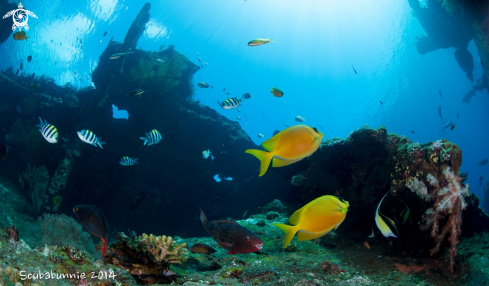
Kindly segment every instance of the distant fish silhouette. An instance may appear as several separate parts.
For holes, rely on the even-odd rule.
[[[479,180],[478,184],[480,187],[483,179],[482,175]]]
[[[357,72],[353,65],[351,64],[352,67],[355,74],[357,74]]]
[[[459,119],[459,110],[457,113],[457,119]]]
[[[283,124],[285,127],[289,127],[289,125],[288,125],[283,122]]]
[[[105,31],[103,35],[104,38],[107,34],[107,31]]]
[[[274,136],[280,132],[279,130],[275,130],[273,133],[273,137]]]
[[[439,115],[443,122],[444,121],[445,121],[442,116],[442,111],[441,106],[439,106],[439,110],[437,111],[439,111]]]
[[[441,90],[439,90],[439,94],[441,98],[442,96],[443,98]]]
[[[451,130],[453,131],[455,127],[455,123],[453,126],[452,124]]]
[[[9,147],[7,145],[1,144],[0,147],[0,160],[4,160],[6,157],[8,150]]]
[[[414,134],[416,133],[412,130],[410,131]]]
[[[324,130],[324,127],[318,124],[319,127]]]
[[[150,191],[146,190],[138,195],[138,197],[137,197],[131,202],[130,209],[131,212],[136,209],[145,197],[149,192]]]
[[[383,102],[381,101],[379,101],[382,106],[383,104]]]

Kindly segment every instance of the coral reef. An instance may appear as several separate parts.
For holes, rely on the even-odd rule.
[[[117,233],[117,242],[109,244],[105,258],[107,262],[124,269],[140,283],[146,284],[163,283],[171,283],[174,279],[174,273],[169,270],[170,265],[181,263],[186,260],[188,253],[185,243],[179,244],[171,237],[167,236],[156,236],[144,234],[138,237],[133,233],[130,238],[123,233]]]
[[[34,214],[38,214],[43,204],[47,189],[49,181],[49,174],[47,170],[44,166],[31,168],[29,164],[28,167],[21,175],[19,173],[19,181],[23,190],[26,181],[29,186],[28,193],[32,202]]]
[[[399,213],[407,204],[411,211],[412,225],[398,225],[398,229],[406,239],[394,240],[394,245],[423,253],[432,250],[433,259],[446,252],[440,251],[437,255],[435,250],[442,249],[447,235],[450,246],[446,257],[449,262],[447,268],[456,272],[453,265],[460,265],[456,257],[456,246],[462,232],[471,235],[489,227],[489,217],[478,208],[478,200],[471,195],[466,197],[468,186],[462,187],[462,173],[457,177],[462,160],[462,153],[458,146],[444,139],[422,144],[414,143],[406,137],[392,133],[388,134],[385,128],[372,129],[364,127],[352,132],[347,139],[341,140],[336,139],[325,143],[315,155],[286,169],[273,170],[286,178],[290,178],[299,173],[308,178],[304,183],[297,187],[294,197],[296,202],[307,202],[325,194],[340,196],[348,200],[351,206],[349,213],[338,233],[347,232],[348,238],[363,242],[365,237],[370,234],[375,211],[379,201],[388,191],[393,190],[384,203],[388,206],[380,211],[391,218],[399,215],[395,208],[400,208]],[[434,243],[425,238],[433,234]],[[462,210],[464,214],[464,225],[461,220]],[[420,240],[426,243],[415,243]]]
[[[461,179],[451,171],[448,166],[443,172],[447,183],[440,183],[433,176],[429,183],[435,188],[429,196],[423,197],[428,201],[434,199],[435,203],[431,208],[427,210],[424,219],[424,225],[420,226],[423,231],[431,229],[431,234],[437,245],[429,251],[431,255],[437,253],[440,249],[441,244],[444,240],[446,235],[449,233],[450,248],[448,256],[450,267],[450,271],[453,272],[455,264],[455,257],[457,254],[457,245],[461,234],[462,216],[462,212],[467,206],[464,197],[468,195],[469,189],[468,183],[463,189],[461,185]],[[445,225],[440,231],[440,222],[444,217],[448,217]]]
[[[7,235],[0,235],[0,285],[108,285],[111,283],[123,283],[126,285],[135,285],[136,281],[122,269],[106,267],[101,260],[95,260],[86,252],[68,245],[61,247],[46,245],[37,249],[31,249],[22,239],[18,239],[18,233],[14,227],[10,227]]]

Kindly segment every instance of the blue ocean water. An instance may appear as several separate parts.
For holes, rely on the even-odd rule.
[[[295,123],[294,119],[297,115],[304,116],[308,125],[324,127],[325,138],[345,137],[353,130],[367,124],[371,127],[386,126],[388,131],[407,136],[419,143],[445,138],[459,145],[464,153],[461,171],[468,172],[471,191],[480,197],[483,189],[477,184],[481,176],[488,180],[488,166],[478,167],[477,162],[489,157],[487,148],[489,116],[487,91],[477,94],[469,104],[462,104],[461,98],[473,85],[458,65],[453,55],[455,49],[442,49],[420,56],[415,48],[416,37],[425,33],[406,1],[377,0],[373,1],[303,1],[281,0],[259,1],[228,0],[210,1],[170,0],[152,2],[151,19],[137,47],[146,50],[159,50],[161,45],[175,45],[175,49],[197,64],[197,51],[203,61],[210,63],[194,75],[194,83],[203,81],[213,85],[213,89],[196,89],[195,99],[233,120],[239,115],[242,127],[257,144],[270,137],[273,131]],[[60,85],[70,83],[80,88],[91,85],[91,72],[95,69],[100,55],[111,39],[122,42],[127,30],[144,3],[140,1],[50,1],[49,5],[42,1],[22,1],[25,7],[37,15],[39,19],[29,18],[29,40],[25,41],[8,41],[0,46],[0,69],[4,70],[11,66],[16,70],[20,63],[24,63],[24,73],[51,76]],[[238,110],[222,110],[216,102],[235,96],[241,96],[245,91],[254,95]],[[481,77],[482,69],[475,45],[472,41],[468,47],[474,58],[474,83]],[[246,42],[258,37],[273,38],[275,42],[260,47],[247,47]],[[457,127],[452,131],[440,132],[444,125],[437,112],[440,105],[446,122],[453,121]],[[286,94],[281,98],[275,98],[269,92],[272,87],[279,87]],[[32,54],[33,61],[27,66],[25,59]],[[265,134],[265,138],[258,138],[257,133]]]

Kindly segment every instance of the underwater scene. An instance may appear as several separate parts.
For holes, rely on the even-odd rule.
[[[132,0],[42,1],[0,0],[0,215],[0,285],[283,285],[287,286],[354,285],[489,285],[489,0],[157,0],[148,2]]]

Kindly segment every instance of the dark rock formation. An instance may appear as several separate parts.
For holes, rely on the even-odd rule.
[[[473,38],[477,47],[483,68],[483,73],[481,81],[477,83],[472,90],[468,92],[462,100],[462,102],[466,103],[470,102],[470,98],[474,96],[476,91],[480,91],[488,88],[489,74],[485,63],[489,62],[489,16],[489,2],[482,0],[467,1],[451,0],[446,0],[430,1],[427,8],[421,8],[418,0],[407,0],[410,6],[426,32],[428,36],[417,39],[416,48],[421,55],[437,49],[444,49],[452,47],[456,49],[454,55],[461,69],[464,70],[468,78],[473,81],[473,72],[474,66],[473,57],[467,49],[469,43]]]
[[[3,19],[0,23],[0,44],[1,44],[7,40],[12,33],[12,27],[13,21],[9,17],[10,21]],[[10,4],[8,0],[0,0],[0,11],[6,13],[13,10],[17,9],[17,5],[15,3],[11,3]],[[3,17],[4,14],[0,15]]]

